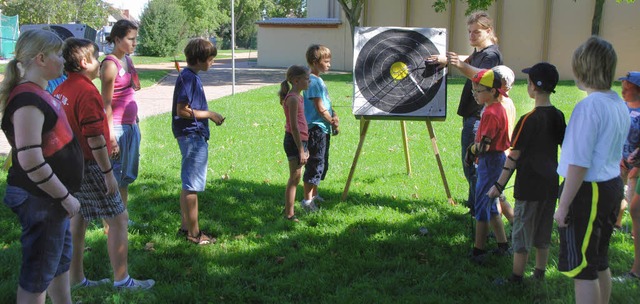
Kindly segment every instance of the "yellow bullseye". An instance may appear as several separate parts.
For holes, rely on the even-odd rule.
[[[390,73],[393,78],[398,81],[403,79],[409,75],[409,73],[408,68],[406,64],[402,62],[397,62],[393,63],[390,69]]]

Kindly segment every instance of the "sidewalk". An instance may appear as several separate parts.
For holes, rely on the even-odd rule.
[[[172,62],[164,65],[140,65],[135,67],[140,71],[154,69],[172,70],[169,74],[154,86],[137,91],[135,96],[138,106],[138,116],[142,119],[151,116],[171,111],[174,85],[178,75]],[[240,93],[267,85],[278,84],[285,79],[286,69],[271,69],[255,67],[255,62],[250,62],[244,58],[236,58],[235,69],[235,93]],[[232,64],[231,59],[221,59],[214,61],[213,67],[206,72],[199,73],[202,81],[207,99],[212,100],[227,96],[232,94]],[[7,155],[11,149],[3,133],[0,136],[0,155]],[[186,66],[186,62],[182,62],[181,67]],[[242,53],[236,56],[241,57]]]

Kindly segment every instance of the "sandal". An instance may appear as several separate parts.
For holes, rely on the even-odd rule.
[[[286,219],[293,222],[299,222],[298,218],[294,215],[293,215],[289,217],[285,217],[285,219]]]
[[[186,229],[179,228],[177,232],[178,237],[179,236],[183,236],[186,237],[188,234],[188,230]]]
[[[198,235],[194,237],[190,235],[187,235],[186,238],[189,241],[197,245],[202,246],[212,244],[218,241],[214,238],[207,235],[201,231],[200,231]]]

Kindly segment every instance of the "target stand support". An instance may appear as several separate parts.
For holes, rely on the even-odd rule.
[[[352,179],[359,159],[369,126],[371,120],[364,117],[360,117],[360,136],[358,145],[356,151],[341,199],[342,201],[346,200]],[[445,192],[449,202],[452,206],[456,204],[452,198],[437,145],[437,141],[433,127],[430,118],[426,118],[426,123],[435,156],[444,187]],[[407,134],[406,131],[406,125],[404,120],[400,121],[403,140],[405,158],[406,162],[407,174],[410,175],[411,171],[410,159]]]

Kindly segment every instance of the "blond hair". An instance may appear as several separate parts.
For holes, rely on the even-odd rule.
[[[572,66],[573,72],[577,80],[587,87],[592,89],[601,90],[609,90],[613,82],[617,63],[617,55],[612,45],[605,40],[596,36],[592,36],[575,50],[572,59]]]
[[[314,45],[309,46],[306,52],[306,59],[309,66],[313,66],[316,63],[325,58],[331,58],[331,52],[329,48],[323,45],[316,44],[312,44]]]
[[[293,65],[288,68],[286,75],[286,80],[282,81],[278,94],[280,98],[280,102],[282,105],[286,97],[290,90],[289,82],[291,82],[297,77],[304,76],[309,74],[309,69],[306,67],[298,65]]]
[[[486,30],[490,30],[490,38],[493,43],[496,44],[498,43],[498,39],[496,35],[495,36],[494,22],[487,12],[483,11],[476,11],[469,15],[467,19],[467,25],[478,24],[482,28]]]
[[[53,31],[36,29],[23,32],[17,40],[14,53],[15,57],[9,61],[6,67],[4,75],[4,79],[0,84],[0,112],[4,111],[11,92],[18,84],[22,78],[25,71],[30,68],[33,61],[36,56],[41,53],[45,55],[58,52],[62,49],[63,41]]]

